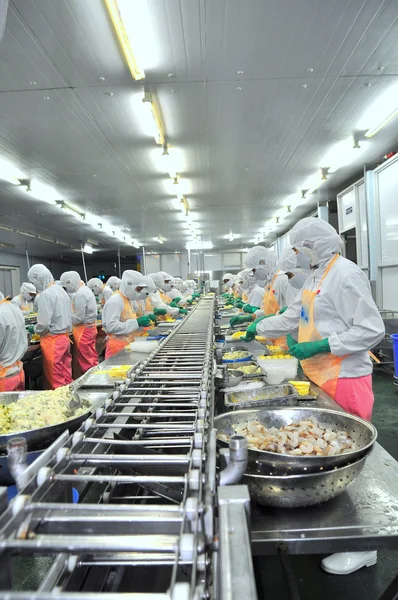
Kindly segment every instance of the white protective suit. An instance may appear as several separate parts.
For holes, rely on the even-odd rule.
[[[69,333],[72,329],[71,303],[67,293],[60,285],[55,285],[53,276],[49,270],[43,264],[38,264],[31,267],[28,273],[28,278],[35,286],[40,295],[38,301],[38,312],[37,323],[35,327],[35,333],[41,336],[48,332],[51,334]]]
[[[253,274],[252,269],[244,269],[241,273],[242,281],[243,281],[242,285],[243,291],[248,294],[248,305],[260,308],[261,306],[264,293],[264,289],[257,284],[257,280]]]
[[[88,281],[87,285],[99,299],[103,307],[112,295],[113,293],[111,288],[103,283],[99,278],[92,278]]]
[[[331,354],[340,357],[346,356],[341,365],[339,378],[355,378],[372,374],[372,365],[368,351],[384,338],[384,324],[372,297],[368,280],[359,267],[350,261],[340,256],[326,277],[315,300],[314,312],[315,326],[322,338],[328,338]],[[333,227],[324,221],[314,218],[305,218],[296,224],[290,234],[291,244],[302,253],[310,255],[310,261],[313,268],[311,275],[307,278],[303,289],[318,291],[321,279],[331,259],[341,250],[342,243],[341,239]],[[257,326],[258,334],[273,338],[282,336],[297,329],[300,321],[301,309],[301,291],[295,300],[283,314],[261,321]]]
[[[117,291],[120,287],[121,280],[119,277],[115,276],[111,276],[106,283],[106,287],[107,285],[112,291],[113,292]]]
[[[233,285],[235,281],[236,276],[231,273],[228,272],[223,275],[222,278],[223,283],[225,284],[227,288],[232,288]],[[190,280],[189,280],[187,281],[192,281]]]
[[[144,276],[145,283],[146,287],[143,292],[142,298],[133,301],[133,306],[136,313],[140,312],[144,315],[152,314],[153,310],[153,305],[150,311],[147,308],[147,297],[149,296],[151,302],[152,295],[156,293],[157,289],[156,286],[151,277],[147,276]]]
[[[164,281],[170,279],[171,281],[171,276],[164,272],[159,272],[148,275],[153,281],[157,289],[155,293],[151,295],[151,301],[153,308],[164,308],[167,310],[167,314],[174,318],[176,318],[179,314],[179,309],[175,307],[170,307],[167,303],[163,301],[159,292],[160,291],[168,294],[168,291],[172,289],[170,284],[165,284]]]
[[[182,279],[180,283],[179,278],[172,278],[172,286],[170,292],[168,292],[168,296],[173,300],[174,300],[179,297],[180,299],[181,300],[177,303],[182,307],[186,304],[186,300],[180,289],[182,281]]]
[[[28,346],[24,320],[23,315],[20,309],[10,302],[6,301],[0,303],[0,369],[9,367],[22,358],[26,351]],[[20,368],[17,366],[7,372],[7,376],[11,376],[19,372]],[[0,293],[0,300],[4,299],[3,293]]]
[[[119,292],[114,293],[105,304],[102,314],[102,320],[103,328],[106,333],[118,336],[125,336],[133,332],[139,328],[137,319],[129,319],[125,321],[120,320],[124,306],[124,301],[123,296],[130,300],[133,308],[133,302],[140,300],[140,294],[136,290],[137,287],[147,287],[144,276],[139,272],[132,270],[127,270],[123,272]]]
[[[96,300],[94,294],[84,283],[81,279],[79,274],[75,271],[69,271],[63,273],[60,278],[61,286],[66,289],[68,294],[73,294],[72,309],[72,325],[85,324],[92,324],[96,322],[97,310]]]
[[[306,279],[310,273],[310,269],[309,258],[305,255],[299,252],[298,255],[291,247],[287,247],[283,251],[277,266],[282,272],[294,274],[289,279],[289,284],[297,290],[301,289]]]
[[[20,289],[20,294],[16,296],[12,299],[12,303],[16,306],[22,311],[24,315],[27,315],[34,312],[34,298],[29,294],[36,294],[36,289],[33,284],[28,282],[23,282]]]

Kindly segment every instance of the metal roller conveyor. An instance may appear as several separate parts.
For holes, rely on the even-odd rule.
[[[215,517],[217,506],[216,443],[213,427],[214,409],[214,371],[213,340],[215,298],[209,297],[201,300],[190,313],[151,354],[130,373],[125,383],[120,385],[105,402],[72,436],[63,436],[26,470],[21,469],[17,478],[20,493],[10,505],[0,497],[0,597],[25,600],[84,599],[118,600],[124,598],[147,600],[240,600],[242,594],[222,583],[229,580],[225,572],[234,573],[241,558],[245,557],[245,567],[240,569],[242,578],[248,577],[246,600],[255,600],[251,570],[247,566],[250,549],[246,519],[242,518],[234,525],[245,548],[236,547],[230,539],[230,526],[221,507],[221,530]],[[14,557],[19,555],[34,557],[51,557],[53,561],[34,591],[20,591],[12,578]],[[247,509],[247,489],[243,486],[230,486],[236,513],[244,516]],[[233,481],[233,454],[224,480]],[[219,551],[222,551],[223,578],[220,571]]]

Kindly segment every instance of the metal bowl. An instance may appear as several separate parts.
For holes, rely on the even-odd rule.
[[[242,380],[245,374],[241,371],[236,369],[226,369],[225,372],[224,376],[223,385],[226,387],[233,387],[238,385]]]
[[[357,460],[372,448],[377,438],[377,431],[373,425],[362,419],[343,412],[310,407],[285,408],[280,407],[276,408],[263,408],[234,411],[217,416],[214,421],[219,435],[230,436],[234,434],[236,425],[256,419],[266,426],[279,428],[301,420],[311,419],[328,428],[335,430],[345,430],[353,439],[355,443],[355,450],[348,452],[331,456],[295,456],[264,451],[249,449],[249,463],[262,463],[271,469],[277,469],[281,472],[290,474],[313,473],[331,469],[335,467],[340,467]],[[220,444],[227,445],[226,441],[218,439]]]
[[[323,472],[294,475],[266,475],[254,473],[246,473],[241,482],[248,485],[252,499],[262,505],[280,508],[288,508],[307,507],[327,501],[341,494],[352,483],[362,470],[366,460],[371,451],[369,451],[358,460],[344,466]]]

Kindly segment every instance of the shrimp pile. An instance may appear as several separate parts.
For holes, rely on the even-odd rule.
[[[247,437],[249,449],[268,451],[283,454],[302,456],[328,456],[340,454],[354,450],[354,441],[346,431],[334,431],[310,420],[304,420],[282,427],[278,429],[274,427],[268,429],[257,420],[235,426],[236,433]]]

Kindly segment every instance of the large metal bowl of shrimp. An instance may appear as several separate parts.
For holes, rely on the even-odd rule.
[[[339,411],[308,407],[288,407],[262,408],[257,409],[239,410],[219,415],[214,420],[219,444],[228,445],[230,436],[236,433],[247,437],[249,450],[249,466],[254,464],[256,468],[265,467],[269,474],[282,475],[317,473],[354,463],[371,450],[377,438],[377,431],[373,425],[358,417]]]

